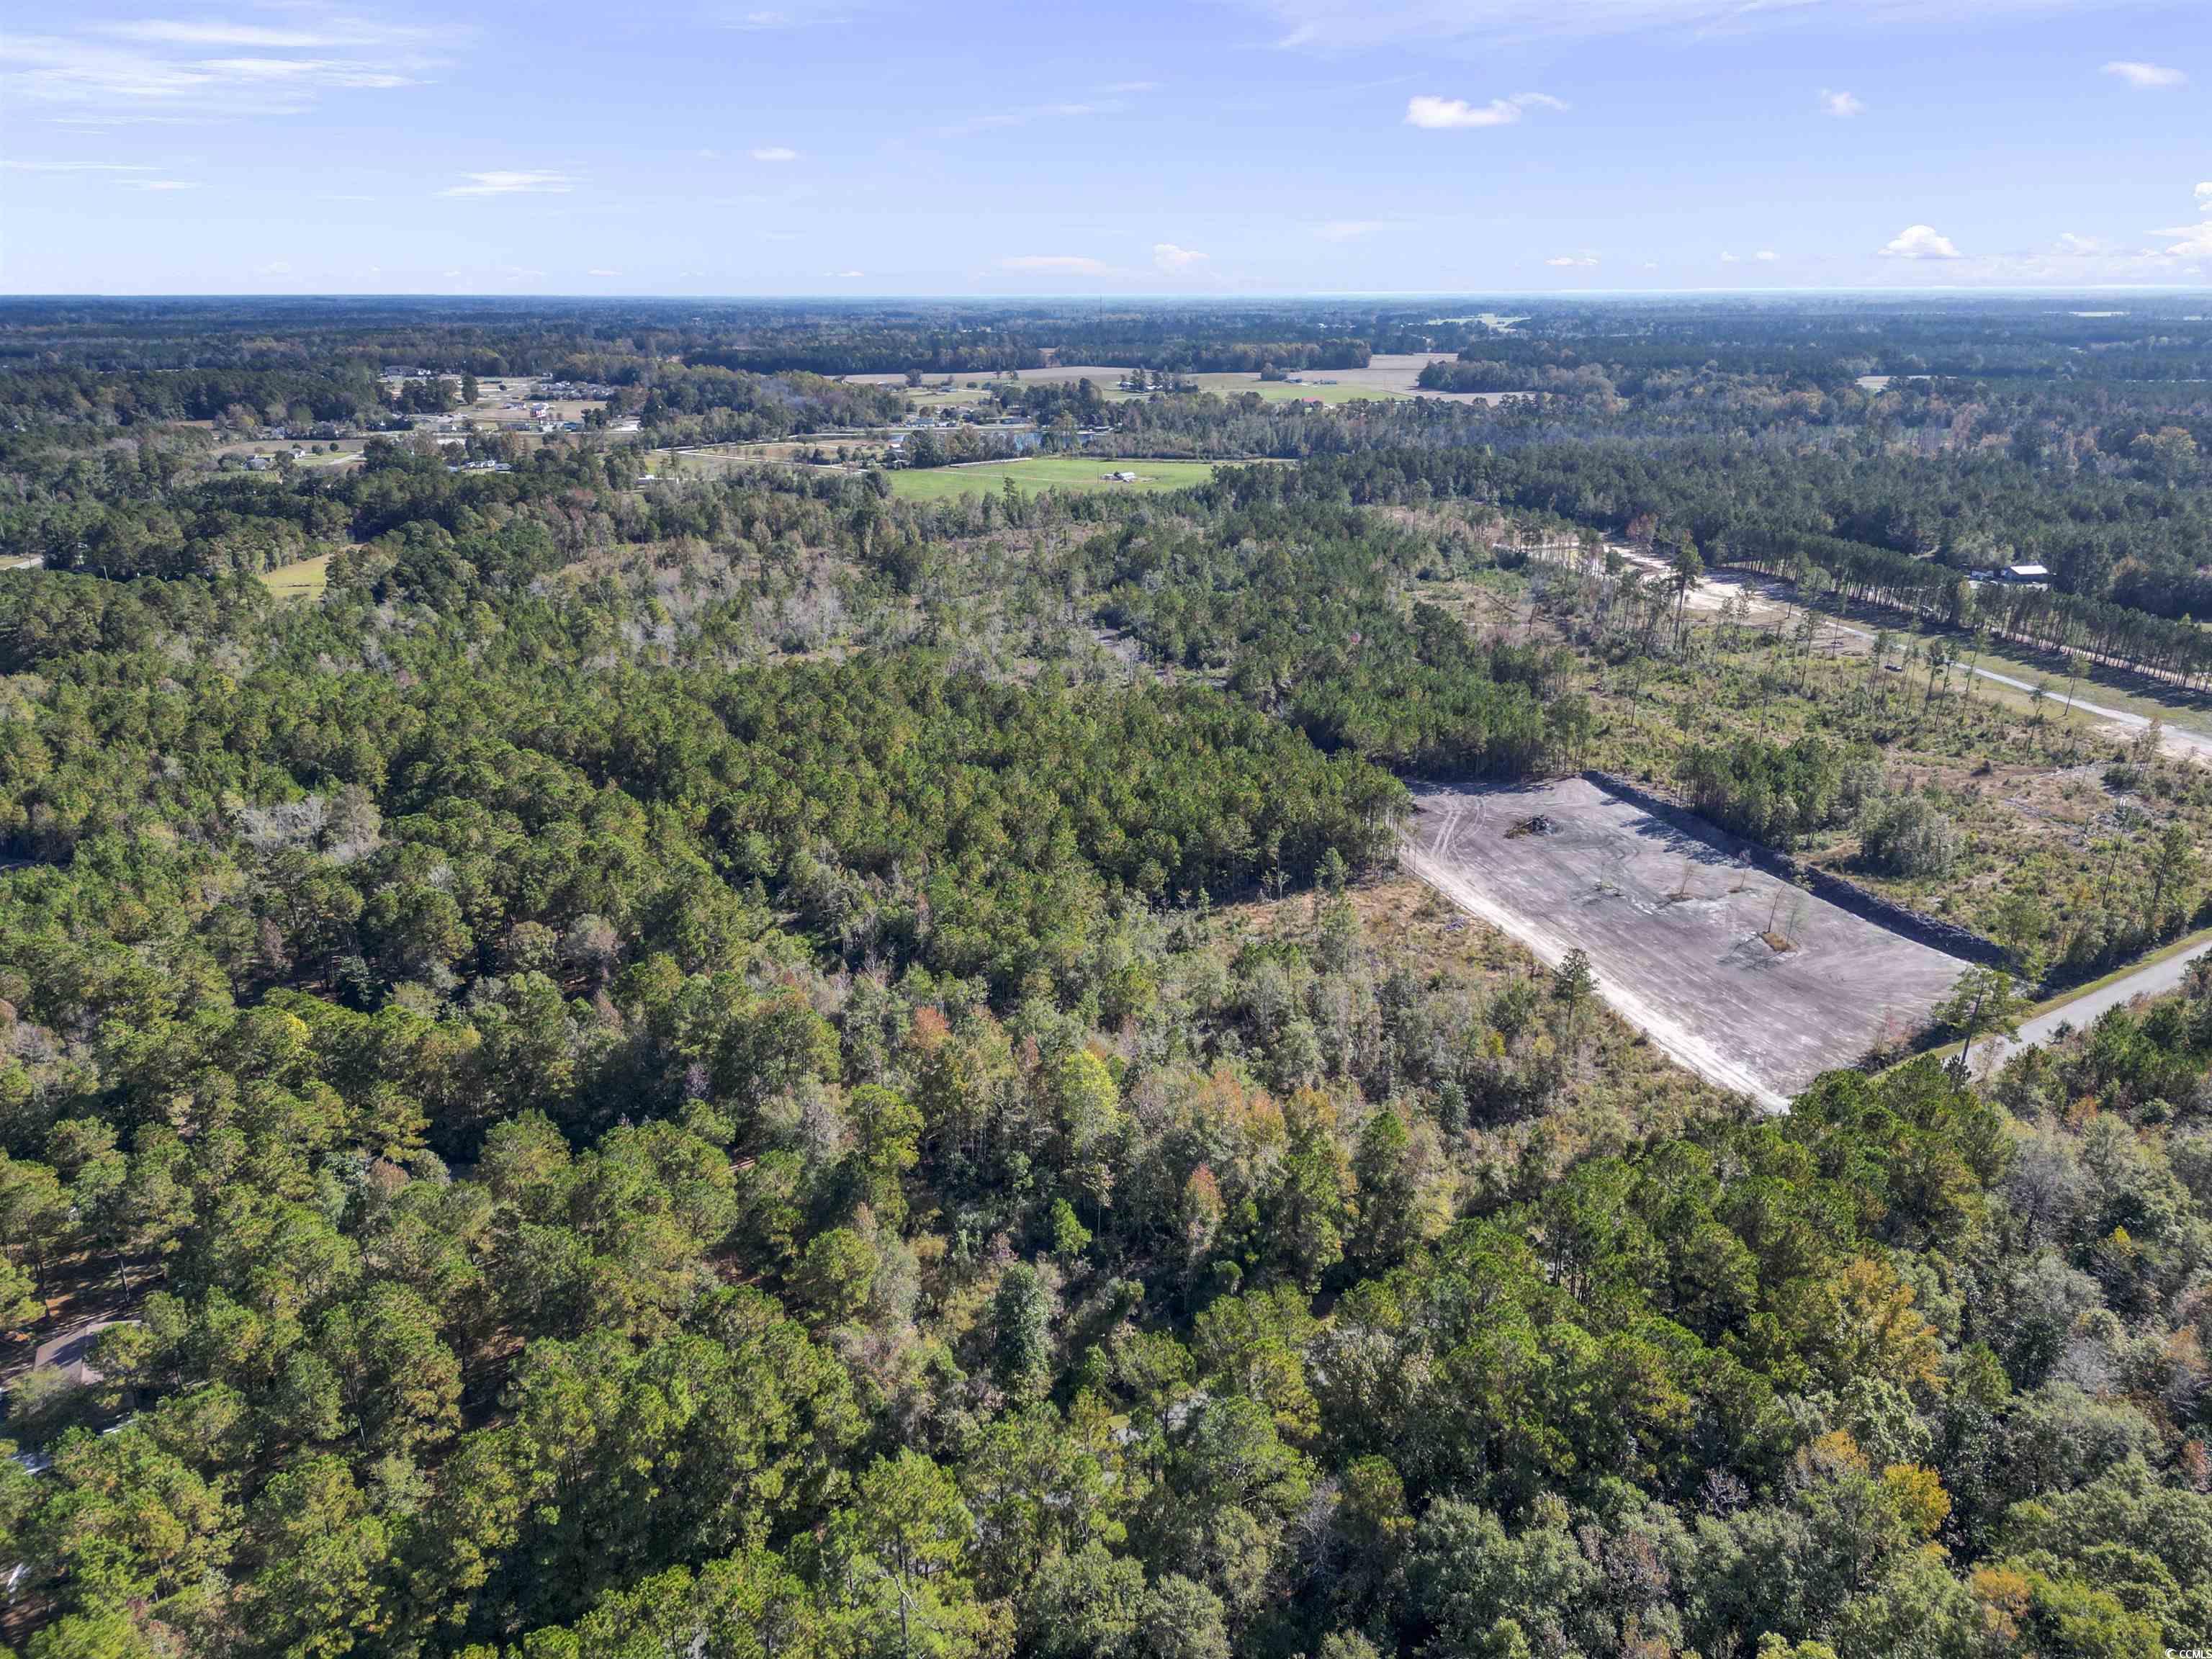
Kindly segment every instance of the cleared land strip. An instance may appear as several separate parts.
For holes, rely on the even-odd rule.
[[[1473,789],[1420,786],[1402,861],[1407,869],[1554,965],[1577,947],[1589,954],[1603,998],[1674,1059],[1714,1083],[1778,1110],[1823,1071],[1854,1063],[1874,1045],[1909,1033],[1946,994],[1966,964],[1789,885],[1579,777],[1544,785]]]
[[[2063,708],[2069,708],[2129,730],[2140,732],[2150,726],[2148,717],[2099,704],[2077,696],[2069,696],[2045,688],[2046,701]],[[2212,761],[2212,738],[2167,724],[2161,730],[2166,749],[2200,761]],[[2033,692],[2034,684],[1991,669],[1975,666],[1971,671],[1977,677],[2023,692]],[[1824,624],[1865,641],[1875,640],[1875,633],[1825,617]]]

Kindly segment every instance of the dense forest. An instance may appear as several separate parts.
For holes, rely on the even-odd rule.
[[[0,571],[0,1310],[7,1318],[0,1636],[27,1658],[1125,1656],[1128,1658],[2143,1659],[2212,1637],[2212,977],[1969,1081],[1946,1052],[1826,1078],[1778,1116],[1698,1083],[1593,999],[1586,968],[1553,970],[1394,873],[1409,780],[1534,777],[1601,763],[1668,781],[1723,822],[1917,896],[1938,882],[2029,977],[2168,938],[2197,914],[2212,776],[1937,684],[1946,658],[1823,653],[1826,615],[1688,617],[1698,565],[1791,552],[1871,588],[1831,541],[1956,580],[1997,541],[2078,533],[2106,574],[1982,617],[1992,630],[2115,616],[2193,557],[2207,481],[2167,458],[2063,469],[2016,441],[1920,447],[1842,374],[1972,372],[1990,404],[2115,424],[2139,394],[2168,426],[2194,395],[2147,344],[2133,391],[2062,378],[2087,328],[2019,308],[1556,307],[1505,328],[1367,305],[1053,318],[825,307],[271,307],[218,302],[0,307],[0,554],[37,562]],[[1019,490],[905,501],[874,462],[690,467],[672,441],[892,420],[906,391],[816,377],[946,368],[988,327],[1042,354],[1183,369],[1428,348],[1547,374],[1568,350],[1625,373],[1497,409],[1412,400],[1310,409],[1176,390],[1091,406],[1107,454],[1171,429],[1235,466],[1182,495]],[[589,380],[617,417],[496,449],[380,433],[347,467],[222,470],[205,422],[343,386],[386,408],[393,368]],[[1851,418],[1697,433],[1673,414],[1666,363],[1691,378],[1802,376]],[[2039,820],[2031,882],[2008,796],[2057,775],[2105,806],[2078,846]],[[327,587],[284,601],[262,579],[313,558]],[[1676,578],[1602,560],[1611,534]],[[994,410],[1080,396],[1008,385]]]

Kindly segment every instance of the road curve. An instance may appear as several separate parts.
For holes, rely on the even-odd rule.
[[[2212,939],[2207,939],[2177,955],[2151,963],[2120,979],[2084,993],[2021,1024],[2017,1038],[1984,1042],[1975,1052],[1976,1072],[1993,1072],[2027,1046],[2051,1042],[2062,1024],[2075,1030],[2085,1028],[2109,1009],[2125,1004],[2138,996],[2160,994],[2179,988],[2191,963],[2212,950]]]

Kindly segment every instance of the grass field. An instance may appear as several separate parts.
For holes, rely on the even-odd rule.
[[[328,575],[327,568],[331,555],[327,554],[264,572],[261,580],[278,599],[319,600],[327,587]]]
[[[944,501],[963,495],[999,490],[1009,477],[1024,494],[1054,489],[1085,490],[1115,489],[1148,491],[1178,489],[1209,481],[1215,468],[1208,462],[1079,457],[1052,457],[931,469],[898,471],[890,474],[894,495],[907,500]],[[1117,484],[1105,476],[1116,470],[1132,471],[1138,476],[1133,483]]]
[[[1199,374],[1189,377],[1200,389],[1225,398],[1254,392],[1267,402],[1315,400],[1328,404],[1339,404],[1357,399],[1387,400],[1411,394],[1396,389],[1332,380],[1325,371],[1300,382],[1262,381],[1256,374],[1227,373]]]

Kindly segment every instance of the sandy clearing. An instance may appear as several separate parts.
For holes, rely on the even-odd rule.
[[[1677,1061],[1717,1084],[1778,1110],[1822,1072],[1854,1063],[1873,1045],[1905,1036],[1949,990],[1966,965],[1783,883],[1735,857],[1717,831],[1711,842],[1685,834],[1585,780],[1575,778],[1543,785],[1483,788],[1416,787],[1417,815],[1401,858],[1407,869],[1554,965],[1575,947],[1591,957],[1601,997]],[[1792,937],[1796,948],[1777,953],[1760,936],[1770,925]],[[1507,831],[1540,814],[1553,824],[1550,833],[1513,836]]]

